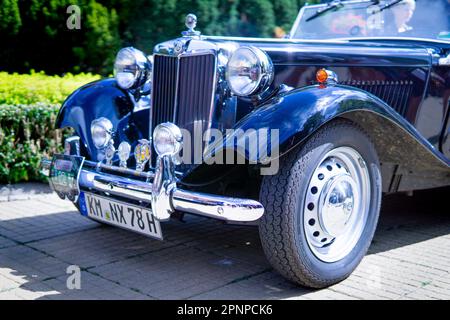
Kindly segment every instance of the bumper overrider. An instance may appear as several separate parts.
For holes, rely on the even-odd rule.
[[[173,158],[171,155],[160,155],[157,159],[155,169],[147,172],[143,172],[126,168],[84,160],[79,170],[76,182],[80,191],[93,192],[106,196],[116,196],[126,200],[137,201],[146,207],[150,206],[153,216],[161,221],[167,221],[174,212],[178,211],[233,222],[250,222],[258,220],[264,213],[263,205],[256,200],[227,197],[211,194],[190,191],[178,187]],[[52,161],[44,158],[41,162],[41,172],[49,177],[55,162],[55,157]],[[63,157],[80,157],[75,154],[67,154]],[[71,148],[71,150],[79,150],[79,148]],[[71,199],[76,202],[76,197]]]

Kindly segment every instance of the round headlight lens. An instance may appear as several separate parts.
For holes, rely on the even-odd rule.
[[[251,47],[241,47],[233,53],[227,65],[226,76],[229,86],[233,93],[239,96],[247,96],[259,93],[265,90],[271,82],[273,78],[273,66],[271,61],[267,54],[257,48]]]
[[[112,134],[113,126],[110,120],[106,119],[108,118],[101,118],[95,119],[91,124],[91,134],[93,141],[94,144],[96,148],[101,149],[106,147],[110,141],[112,137]]]
[[[170,155],[174,155],[180,151],[182,144],[182,135],[181,131],[178,126],[172,123],[163,123],[158,125],[155,129],[153,133],[153,141],[155,150],[159,156]]]
[[[144,54],[140,51],[132,47],[128,47],[120,50],[117,55],[114,66],[114,74],[118,84],[122,89],[129,89],[143,84],[148,78],[151,71],[151,63]]]
[[[131,73],[127,72],[118,72],[116,75],[117,82],[120,87],[124,89],[127,89],[133,86],[136,80],[135,76]]]

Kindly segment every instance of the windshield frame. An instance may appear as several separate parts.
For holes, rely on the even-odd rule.
[[[397,40],[404,39],[413,40],[426,41],[450,44],[450,40],[444,39],[425,38],[421,37],[417,37],[385,36],[378,36],[374,37],[370,36],[360,37],[347,37],[337,36],[334,38],[327,38],[328,41],[332,40],[341,41],[361,40],[390,39]],[[310,5],[305,5],[301,7],[294,23],[287,37],[288,39],[295,40],[305,40],[302,38],[298,38],[294,37],[297,30],[301,21],[306,10],[316,9],[317,10],[325,8],[332,2],[327,3],[323,3]],[[373,3],[373,0],[349,0],[345,1],[341,1],[344,5],[361,4],[366,3],[369,5]],[[319,39],[313,39],[316,40],[321,40]]]

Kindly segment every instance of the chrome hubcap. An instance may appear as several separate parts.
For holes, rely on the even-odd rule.
[[[349,147],[339,147],[327,153],[315,170],[309,183],[305,201],[304,216],[304,225],[307,242],[314,255],[321,260],[327,262],[335,262],[349,254],[359,240],[367,220],[370,198],[370,179],[367,167],[363,159],[357,151]]]
[[[323,190],[319,202],[319,212],[322,212],[319,216],[319,221],[323,230],[332,237],[336,237],[345,233],[349,221],[353,212],[356,188],[354,180],[352,179],[350,175],[342,173],[330,178]]]

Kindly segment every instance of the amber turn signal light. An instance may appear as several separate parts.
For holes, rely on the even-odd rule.
[[[328,78],[328,74],[326,70],[325,69],[321,69],[317,71],[316,75],[316,79],[319,83],[323,84],[327,82]]]

